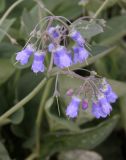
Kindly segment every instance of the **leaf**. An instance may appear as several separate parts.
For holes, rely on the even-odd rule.
[[[3,58],[11,58],[11,57],[13,54],[18,52],[20,48],[15,45],[9,44],[11,43],[4,42],[2,43],[0,43],[0,57]]]
[[[88,129],[84,129],[78,132],[55,132],[44,136],[42,145],[41,154],[41,159],[46,157],[48,154],[48,156],[56,152],[62,151],[64,150],[79,149],[92,149],[98,145],[108,137],[108,136],[112,131],[118,122],[119,116],[116,115],[111,118],[105,121],[94,127]]]
[[[17,111],[10,117],[8,118],[11,120],[12,124],[17,124],[21,123],[24,117],[24,108],[22,108]]]
[[[125,15],[115,17],[109,20],[107,24],[108,27],[105,29],[104,33],[103,33],[96,38],[98,38],[97,41],[99,43],[102,45],[106,45],[115,43],[116,41],[120,39],[124,36],[125,36],[126,32],[126,15],[124,14]]]
[[[53,2],[52,4],[52,0],[44,0],[44,3],[47,8],[52,11],[55,15],[60,16],[58,15],[63,16],[69,19],[73,19],[79,17],[77,16],[81,15],[81,8],[78,4],[78,0],[73,0],[75,1],[71,0],[53,0]]]
[[[51,98],[47,101],[45,105],[45,109],[49,125],[51,131],[54,131],[63,129],[67,129],[71,131],[78,131],[79,129],[79,127],[72,122],[65,119],[60,116],[58,117],[52,113],[51,113],[50,109],[51,105],[52,107],[56,107],[57,106],[52,106],[53,104],[54,99],[53,97]]]
[[[4,11],[5,7],[5,0],[0,0],[0,13]]]
[[[103,32],[103,27],[100,25],[95,21],[90,22],[85,20],[80,20],[72,24],[72,27],[76,28],[83,36],[85,38],[89,39],[94,36],[98,34]]]
[[[110,84],[111,84],[113,89],[117,94],[119,97],[124,96],[122,95],[126,94],[126,83],[120,81],[109,79],[108,80]]]
[[[0,160],[11,160],[7,151],[4,145],[0,142]]]
[[[0,43],[4,37],[7,33],[10,28],[15,21],[15,18],[11,19],[6,19],[2,25],[0,27]]]
[[[11,77],[15,70],[15,69],[8,59],[0,59],[0,85],[1,85],[9,79],[9,77]]]
[[[124,96],[120,98],[120,107],[121,119],[122,125],[126,133],[126,93]]]
[[[61,152],[58,156],[58,160],[103,160],[101,156],[97,153],[93,151],[78,150],[70,150],[72,151]]]

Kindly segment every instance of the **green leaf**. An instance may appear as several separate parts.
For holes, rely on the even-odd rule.
[[[3,160],[11,160],[7,151],[4,145],[0,142],[0,159]]]
[[[85,38],[89,39],[94,36],[98,34],[103,32],[103,27],[100,25],[95,21],[90,22],[85,20],[80,20],[72,24],[72,27],[76,28],[83,36]]]
[[[105,121],[94,127],[87,129],[82,130],[78,132],[57,132],[51,133],[47,135],[44,136],[42,145],[41,154],[41,159],[46,157],[48,154],[48,156],[56,152],[63,151],[63,150],[80,149],[92,149],[98,145],[103,141],[105,140],[115,127],[118,121],[119,117],[119,116],[116,115],[111,118]]]
[[[124,96],[122,95],[126,94],[126,83],[120,81],[108,79],[109,83],[111,84],[113,89],[117,94],[119,97]]]
[[[81,16],[82,9],[81,11],[81,7],[78,5],[78,0],[73,0],[75,1],[71,0],[53,0],[53,2],[52,4],[52,0],[44,0],[44,3],[46,7],[54,13],[54,14],[60,16],[58,15],[63,16],[69,19],[77,18],[80,14]]]
[[[113,18],[108,21],[107,26],[109,26],[105,29],[104,33],[103,33],[97,37],[97,39],[98,37],[97,42],[103,45],[113,44],[114,43],[118,40],[122,38],[124,35],[125,37],[126,31],[126,16],[124,13],[124,15],[116,17]]]
[[[12,77],[13,72],[14,74],[15,68],[14,67],[8,59],[0,59],[0,85],[1,85],[8,80],[11,75]]]
[[[16,112],[10,117],[8,118],[11,120],[12,124],[17,124],[21,123],[24,117],[24,108],[19,109],[17,112]]]
[[[54,101],[54,97],[53,97],[51,98],[47,101],[45,105],[45,109],[49,125],[51,131],[54,131],[63,129],[67,129],[71,131],[78,131],[79,129],[79,127],[72,122],[65,119],[60,116],[58,117],[52,113],[51,114],[50,107],[55,107],[57,106],[52,106]]]
[[[5,8],[5,0],[0,0],[0,12],[3,12]]]
[[[121,96],[120,103],[120,109],[121,111],[120,110],[121,114],[121,119],[122,125],[126,133],[126,93],[122,98]]]
[[[10,44],[11,43],[4,42],[2,43],[0,43],[0,57],[3,58],[11,58],[11,57],[13,54],[18,52],[20,48],[18,46]]]
[[[10,28],[15,21],[15,18],[11,19],[6,19],[2,25],[0,27],[0,41],[2,41],[2,40],[7,33]]]

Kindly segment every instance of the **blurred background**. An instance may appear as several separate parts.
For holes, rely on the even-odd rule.
[[[57,105],[55,101],[46,107],[46,102],[49,101],[53,93],[54,80],[50,80],[47,84],[44,89],[22,108],[16,112],[0,125],[0,160],[8,160],[12,159],[19,160],[28,159],[26,160],[38,159],[28,155],[34,153],[35,147],[35,125],[39,106],[44,104],[45,108],[42,120],[41,131],[41,150],[39,159],[44,160],[48,159],[53,160],[125,160],[126,158],[126,93],[126,0],[109,0],[106,5],[99,14],[97,23],[92,23],[88,31],[86,32],[80,29],[80,31],[87,39],[92,49],[93,58],[89,59],[89,65],[85,66],[87,69],[96,70],[98,74],[108,78],[119,97],[118,101],[113,106],[113,112],[109,118],[97,120],[90,115],[88,111],[79,115],[76,121],[68,120],[63,113],[60,118],[57,109]],[[0,0],[0,115],[10,109],[13,105],[17,103],[29,93],[31,92],[44,76],[43,74],[34,75],[29,68],[29,64],[23,67],[18,64],[14,65],[14,61],[15,53],[19,51],[25,44],[28,39],[30,33],[38,22],[45,16],[49,15],[48,14],[43,7],[49,9],[53,14],[66,17],[72,22],[78,18],[85,16],[93,17],[105,0]],[[60,108],[65,108],[67,102],[63,100],[67,87],[79,86],[79,82],[73,81],[64,77],[59,80],[59,85],[61,97],[59,98]],[[76,71],[79,74],[85,76],[85,72]],[[81,28],[86,23],[82,23]],[[41,99],[46,94],[44,100]]]

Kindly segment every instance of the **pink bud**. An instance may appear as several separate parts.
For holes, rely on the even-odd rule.
[[[88,100],[82,100],[82,109],[85,110],[88,108]]]
[[[74,91],[72,90],[74,89],[69,89],[66,93],[67,96],[72,96]]]

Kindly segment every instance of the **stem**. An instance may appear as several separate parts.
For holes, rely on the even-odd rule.
[[[0,20],[0,26],[3,22],[14,8],[24,0],[19,0],[15,2],[14,2],[8,9],[4,14]]]
[[[105,8],[107,4],[110,0],[105,0],[98,10],[97,11],[93,17],[93,18],[97,18],[101,11]]]
[[[3,121],[9,117],[11,115],[22,107],[24,106],[22,105],[24,105],[32,99],[41,89],[44,85],[47,79],[48,78],[44,78],[33,90],[33,91],[28,94],[27,96],[14,106],[6,112],[0,117],[0,124],[4,122]]]
[[[40,129],[41,131],[42,118],[44,109],[45,103],[49,95],[49,91],[53,81],[53,79],[51,79],[47,82],[47,86],[46,84],[44,91],[42,95],[42,97],[39,108],[37,117],[36,122],[36,151],[38,156],[39,156],[40,150],[40,141],[41,133]]]

